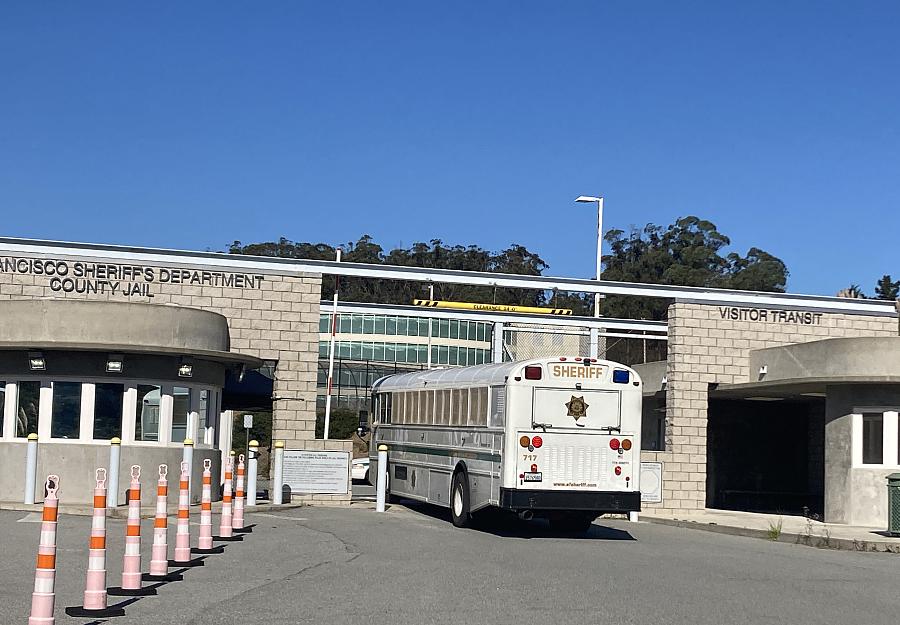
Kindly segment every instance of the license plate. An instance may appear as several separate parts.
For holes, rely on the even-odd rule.
[[[524,482],[542,482],[542,472],[525,472],[524,475]]]

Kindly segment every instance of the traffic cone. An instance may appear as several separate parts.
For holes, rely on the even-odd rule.
[[[225,550],[223,546],[213,546],[212,527],[211,494],[211,460],[207,458],[203,460],[203,467],[201,497],[201,506],[200,525],[198,541],[198,547],[191,550],[193,553],[202,554],[208,554],[221,553]]]
[[[149,574],[143,574],[143,580],[159,582],[166,581],[179,581],[184,578],[179,574],[168,572],[169,565],[167,541],[168,527],[167,507],[168,497],[167,465],[162,463],[159,467],[159,476],[157,490],[156,512],[154,522],[154,536],[152,548]]]
[[[225,461],[225,478],[223,488],[223,494],[221,516],[219,531],[219,535],[213,538],[217,541],[242,541],[244,537],[233,534],[232,523],[233,512],[232,491],[234,461],[233,450],[230,455]]]
[[[29,625],[53,625],[55,621],[54,613],[55,601],[55,574],[57,520],[58,514],[58,497],[59,477],[55,475],[49,475],[45,484],[47,494],[44,501],[40,539],[37,558],[34,587]]]
[[[105,468],[97,468],[96,473],[96,486],[94,490],[92,524],[89,545],[89,553],[87,575],[83,606],[66,608],[65,612],[68,616],[87,618],[100,618],[122,616],[126,613],[122,607],[108,607],[108,600],[106,586],[107,573],[106,566],[106,540],[107,472]]]
[[[179,484],[179,499],[176,526],[176,541],[174,553],[174,559],[168,563],[172,566],[183,567],[202,566],[204,562],[200,559],[192,559],[190,543],[190,513],[189,490],[189,480],[190,464],[182,460]]]
[[[108,589],[108,594],[118,596],[137,596],[156,595],[156,587],[142,587],[141,571],[140,512],[141,499],[140,466],[132,464],[131,471],[131,480],[128,499],[128,517],[126,523],[125,552],[123,557],[122,586]]]
[[[236,490],[234,499],[234,503],[232,523],[233,532],[242,533],[251,531],[250,528],[245,528],[244,521],[244,510],[245,466],[244,462],[245,456],[241,453],[238,457],[236,484]]]

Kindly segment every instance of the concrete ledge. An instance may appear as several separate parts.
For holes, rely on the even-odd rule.
[[[706,522],[675,519],[641,514],[640,519],[647,522],[683,528],[706,531],[715,533],[763,539],[774,542],[798,544],[817,548],[869,552],[879,552],[900,553],[900,539],[885,537],[885,540],[875,540],[860,538],[849,538],[786,531],[781,531],[777,538],[773,538],[771,532],[767,530],[729,525],[723,525],[716,522]]]

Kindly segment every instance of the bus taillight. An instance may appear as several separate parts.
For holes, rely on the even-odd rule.
[[[623,450],[628,451],[632,448],[632,441],[629,439],[624,439],[621,444]]]
[[[614,471],[617,476],[622,474],[622,470],[621,466],[616,466],[614,469]]]
[[[520,445],[521,447],[526,448],[530,446],[531,442],[528,436],[523,436],[519,438]]]
[[[540,436],[534,436],[531,440],[531,444],[536,448],[540,448],[542,445],[542,437]]]
[[[616,438],[611,438],[609,444],[611,449],[614,450],[618,450],[620,446],[620,441]]]
[[[524,370],[525,379],[530,380],[540,380],[542,377],[542,368],[539,366],[526,366]]]

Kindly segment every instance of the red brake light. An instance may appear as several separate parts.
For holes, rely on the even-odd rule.
[[[542,438],[539,436],[533,436],[531,440],[532,445],[536,448],[540,448],[542,445]]]
[[[616,438],[611,438],[609,444],[611,449],[614,450],[618,450],[620,446],[620,441]]]
[[[542,377],[542,368],[539,366],[526,366],[524,371],[525,379],[532,380],[540,380]]]
[[[622,471],[622,470],[621,466],[616,466],[614,469],[615,474],[617,475],[621,475]]]

